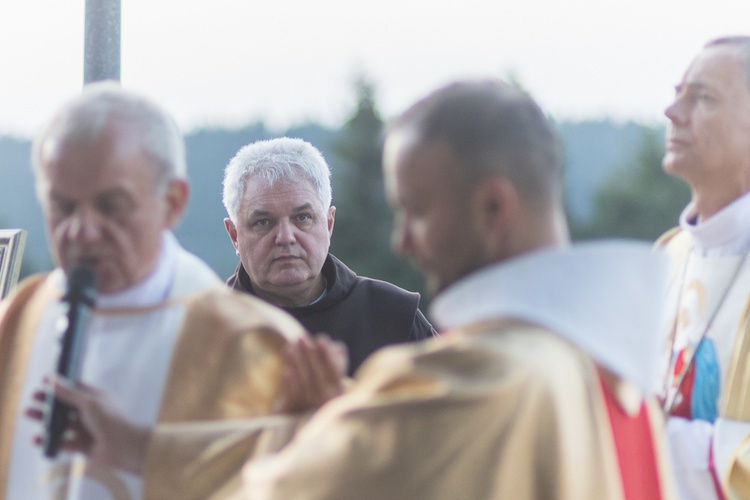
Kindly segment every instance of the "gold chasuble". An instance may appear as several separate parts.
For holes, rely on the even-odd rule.
[[[87,329],[87,343],[82,372],[82,381],[107,392],[128,418],[140,424],[152,426],[158,423],[233,419],[268,415],[278,395],[283,350],[287,341],[305,335],[304,328],[289,315],[252,297],[228,290],[206,265],[177,246],[174,258],[168,264],[174,268],[166,299],[151,305],[113,308],[96,306]],[[0,498],[11,500],[42,499],[93,499],[182,498],[151,491],[150,476],[159,474],[159,463],[146,463],[144,478],[92,464],[79,454],[60,453],[54,460],[46,460],[41,449],[32,444],[33,436],[42,433],[41,425],[23,417],[23,409],[31,403],[31,392],[41,387],[43,375],[54,372],[57,340],[51,332],[58,317],[64,276],[58,269],[49,275],[29,278],[0,307]]]
[[[647,245],[601,244],[535,252],[476,272],[446,289],[432,302],[431,319],[442,328],[442,337],[416,344],[385,348],[371,356],[357,373],[349,391],[320,408],[280,452],[249,461],[243,471],[245,499],[260,500],[386,499],[473,500],[635,500],[676,498],[656,400],[647,397],[657,371],[659,322],[666,274],[665,259],[652,253]]]

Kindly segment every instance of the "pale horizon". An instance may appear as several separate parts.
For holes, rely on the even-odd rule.
[[[715,37],[747,33],[750,3],[738,0],[694,1],[598,0],[530,0],[505,4],[488,0],[464,0],[425,7],[414,0],[369,2],[278,0],[261,6],[242,0],[216,0],[210,4],[175,0],[122,0],[121,84],[150,96],[172,113],[185,134],[202,127],[235,126],[261,121],[274,130],[309,122],[338,127],[354,106],[353,80],[361,72],[376,85],[376,98],[384,119],[392,116],[429,91],[456,78],[515,76],[553,117],[560,121],[609,119],[659,125],[666,123],[663,113],[686,66],[706,41]],[[0,81],[0,133],[30,138],[61,103],[79,92],[83,81],[83,26],[85,1],[26,0],[0,4],[0,62],[5,78]]]

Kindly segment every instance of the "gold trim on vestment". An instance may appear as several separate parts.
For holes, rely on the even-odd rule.
[[[133,500],[125,482],[115,474],[112,469],[95,464],[90,462],[84,463],[80,461],[74,462],[66,462],[55,465],[46,475],[41,478],[40,483],[43,485],[59,483],[53,493],[53,498],[63,500],[68,499],[68,492],[71,478],[80,478],[85,477],[101,485],[111,496],[112,500]]]
[[[42,313],[50,300],[59,294],[48,275],[36,275],[22,282],[3,304],[2,318],[0,316],[0,409],[0,483],[0,492],[3,498],[7,491],[11,456],[14,444],[16,417],[21,403],[20,399],[25,380],[28,365],[36,338],[36,333]]]
[[[750,342],[748,342],[748,330],[750,330],[750,299],[746,304],[739,325],[732,352],[722,395],[721,415],[730,419],[737,420],[750,421]]]

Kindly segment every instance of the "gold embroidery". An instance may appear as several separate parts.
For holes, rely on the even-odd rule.
[[[70,483],[72,478],[86,478],[103,486],[110,493],[112,500],[131,500],[132,498],[128,489],[124,482],[112,469],[88,462],[77,461],[63,463],[55,465],[51,470],[40,479],[40,485],[55,484],[55,488],[51,498],[57,500],[63,500],[67,497],[67,493],[70,488]]]

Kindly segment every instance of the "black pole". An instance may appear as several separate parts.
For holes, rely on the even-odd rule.
[[[120,80],[121,5],[121,0],[86,0],[85,9],[84,73],[84,84],[102,80]]]

